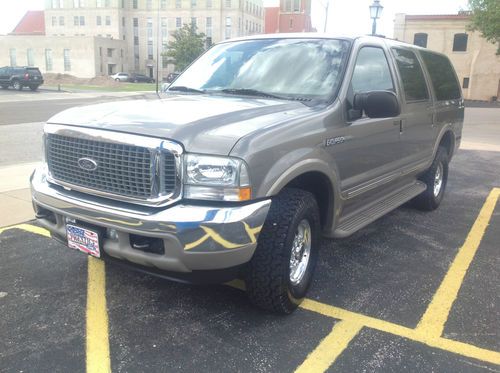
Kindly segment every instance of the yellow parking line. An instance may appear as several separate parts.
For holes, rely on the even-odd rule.
[[[108,325],[108,318],[106,302],[105,286],[105,265],[104,261],[88,256],[88,261],[87,307],[86,316],[86,369],[87,373],[100,373],[111,372]]]
[[[296,369],[295,373],[314,373],[326,371],[329,367],[346,348],[354,337],[359,333],[363,326],[352,320],[344,320],[336,323],[332,329],[332,330],[308,356],[304,362]]]
[[[0,234],[4,232],[5,231],[13,229],[19,229],[47,237],[50,237],[50,232],[44,228],[39,227],[32,225],[22,223],[24,224],[19,224],[11,226],[0,228]]]
[[[432,300],[422,318],[417,326],[417,330],[428,334],[437,337],[441,336],[451,308],[457,296],[467,271],[475,255],[486,230],[488,226],[500,194],[500,188],[494,188],[488,196],[478,216],[463,245],[460,249]]]
[[[428,346],[440,349],[479,360],[495,364],[500,364],[500,353],[498,352],[481,348],[468,344],[430,335],[427,333],[375,318],[318,302],[310,299],[305,299],[300,306],[304,309],[337,319],[344,320],[373,329],[388,333],[422,343]]]

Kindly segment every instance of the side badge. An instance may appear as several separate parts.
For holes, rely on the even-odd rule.
[[[335,145],[344,143],[346,140],[347,139],[343,136],[337,136],[339,137],[330,138],[325,140],[325,146],[327,147]]]

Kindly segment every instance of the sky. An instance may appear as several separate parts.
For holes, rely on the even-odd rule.
[[[392,37],[393,31],[393,21],[396,13],[417,14],[455,14],[462,9],[467,9],[467,0],[380,0],[384,7],[382,16],[377,25],[377,33]],[[327,32],[342,34],[367,34],[371,32],[371,22],[368,8],[373,0],[330,0]],[[0,0],[0,35],[10,33],[27,10],[41,10],[44,6],[44,0]],[[320,4],[325,4],[327,0],[312,0],[312,22],[318,31],[323,31],[325,8]],[[273,6],[279,3],[279,0],[264,0],[264,6]]]

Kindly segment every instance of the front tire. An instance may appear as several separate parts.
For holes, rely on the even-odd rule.
[[[426,184],[427,188],[428,189],[413,199],[413,205],[420,210],[431,211],[438,208],[444,196],[445,190],[447,184],[449,163],[447,150],[445,148],[440,146],[438,150],[431,166],[419,179]]]
[[[252,303],[261,308],[280,314],[289,314],[297,308],[304,298],[311,283],[318,255],[320,240],[320,225],[319,210],[314,196],[310,193],[299,189],[287,188],[274,198],[263,228],[258,240],[258,245],[253,257],[248,266],[245,278],[247,293]]]
[[[18,80],[14,80],[12,84],[13,88],[16,90],[17,90],[21,91],[23,87],[19,81]]]

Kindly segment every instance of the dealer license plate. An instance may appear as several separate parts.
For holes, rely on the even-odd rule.
[[[68,247],[79,250],[95,257],[100,257],[99,236],[97,232],[88,229],[73,225],[67,223],[66,229],[67,233]]]

